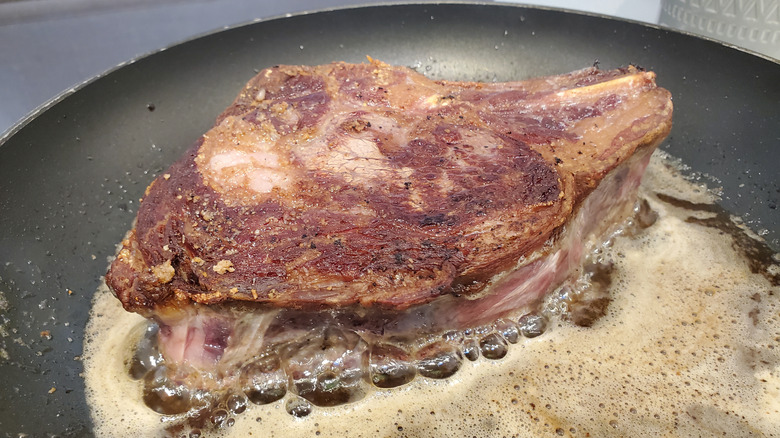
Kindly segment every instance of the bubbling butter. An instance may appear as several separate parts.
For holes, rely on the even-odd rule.
[[[616,236],[599,257],[614,264],[607,313],[587,328],[567,322],[565,308],[541,337],[520,339],[503,359],[466,361],[455,375],[442,381],[420,377],[400,388],[374,390],[355,403],[334,407],[316,407],[302,419],[287,414],[288,404],[296,402],[293,395],[264,406],[249,405],[244,412],[226,419],[219,428],[191,432],[178,426],[181,418],[156,414],[142,402],[142,383],[130,378],[127,366],[147,324],[142,317],[125,311],[104,285],[97,291],[87,329],[84,355],[85,380],[96,436],[230,436],[357,437],[532,436],[768,436],[780,434],[780,290],[777,285],[778,254],[758,273],[729,234],[700,223],[714,214],[705,210],[691,210],[663,200],[672,198],[698,204],[714,204],[715,198],[705,187],[685,180],[662,152],[654,154],[639,193],[659,215],[655,224],[633,236]],[[560,302],[548,304],[550,314],[560,307]]]

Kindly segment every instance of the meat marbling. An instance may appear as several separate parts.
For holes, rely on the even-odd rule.
[[[578,275],[585,254],[632,211],[637,188],[650,155],[671,128],[672,105],[669,93],[655,84],[655,74],[632,67],[606,71],[589,68],[562,75],[509,83],[433,81],[412,70],[372,60],[365,64],[336,63],[322,66],[277,66],[261,71],[185,155],[147,188],[136,222],[107,274],[107,282],[126,309],[154,319],[160,326],[160,344],[166,361],[190,372],[220,370],[222,381],[246,379],[236,372],[265,350],[276,354],[302,397],[313,383],[301,383],[303,357],[309,350],[301,342],[315,331],[330,348],[313,366],[315,374],[339,361],[329,355],[347,354],[358,369],[361,355],[369,354],[373,369],[393,351],[396,359],[408,353],[425,376],[425,355],[440,357],[449,351],[459,361],[464,335],[457,336],[460,347],[432,340],[453,330],[475,329],[527,311],[546,294]],[[416,351],[398,352],[386,340],[418,338]]]

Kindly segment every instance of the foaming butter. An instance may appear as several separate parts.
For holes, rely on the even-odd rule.
[[[614,263],[608,312],[587,329],[557,318],[542,336],[513,344],[504,359],[467,361],[455,375],[442,381],[419,377],[403,387],[372,392],[360,401],[332,408],[317,407],[307,416],[299,419],[288,414],[284,404],[291,394],[276,403],[250,407],[217,429],[199,431],[208,436],[318,436],[323,437],[448,436],[775,436],[780,435],[780,292],[777,285],[778,255],[757,271],[729,233],[702,224],[713,212],[680,207],[686,205],[711,205],[715,199],[704,187],[682,178],[667,156],[655,153],[639,193],[658,214],[657,222],[634,237],[618,236],[603,256]],[[155,414],[142,401],[142,383],[131,379],[126,366],[146,324],[142,317],[125,311],[104,285],[96,294],[85,341],[84,361],[87,392],[96,436],[186,436],[191,432],[174,427],[179,418]]]

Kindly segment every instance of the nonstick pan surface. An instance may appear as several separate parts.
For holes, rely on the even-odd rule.
[[[49,104],[45,110],[10,131],[0,143],[0,431],[9,436],[90,435],[90,423],[79,358],[92,295],[100,283],[115,246],[130,227],[145,187],[203,133],[235,96],[243,84],[260,69],[277,64],[319,64],[337,60],[360,62],[368,55],[388,63],[411,66],[433,78],[502,81],[568,72],[598,63],[603,69],[634,64],[657,72],[659,84],[673,92],[675,108],[674,129],[662,147],[704,176],[710,186],[723,188],[723,206],[746,219],[777,250],[780,231],[778,168],[780,161],[780,65],[774,61],[685,34],[607,18],[506,5],[459,4],[378,6],[322,12],[264,21],[211,34],[148,56],[100,77]]]

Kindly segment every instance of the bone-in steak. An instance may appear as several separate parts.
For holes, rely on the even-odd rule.
[[[590,68],[564,75],[511,83],[435,82],[412,70],[373,61],[367,64],[337,63],[315,67],[275,66],[255,76],[212,128],[184,156],[150,185],[139,209],[137,222],[107,275],[107,282],[127,310],[153,316],[195,303],[253,302],[288,308],[311,309],[355,307],[401,310],[450,294],[491,308],[497,304],[487,299],[527,280],[531,267],[537,275],[544,256],[558,255],[561,260],[545,260],[544,281],[535,283],[534,298],[549,290],[579,262],[581,250],[559,255],[557,242],[602,179],[637,153],[643,162],[619,176],[607,198],[632,197],[649,155],[670,130],[672,109],[669,93],[655,85],[653,73],[632,68],[606,71]],[[599,203],[592,215],[602,219],[609,206]],[[583,239],[596,226],[580,227]]]
[[[651,153],[670,130],[672,109],[669,93],[655,85],[654,74],[633,68],[605,71],[590,68],[565,75],[511,83],[434,82],[409,69],[373,62],[359,65],[339,63],[315,67],[278,66],[260,72],[187,154],[150,185],[139,210],[138,217],[105,279],[126,309],[151,317],[160,329],[139,345],[133,373],[144,376],[144,402],[159,413],[203,412],[204,403],[219,410],[234,394],[260,404],[275,402],[289,392],[321,407],[361,400],[373,386],[387,388],[406,384],[417,375],[444,379],[458,371],[464,358],[500,359],[520,334],[530,337],[543,332],[545,316],[537,313],[539,300],[555,289],[565,290],[578,281],[586,255],[631,214],[639,183]],[[192,414],[193,427],[202,427],[199,414]]]

